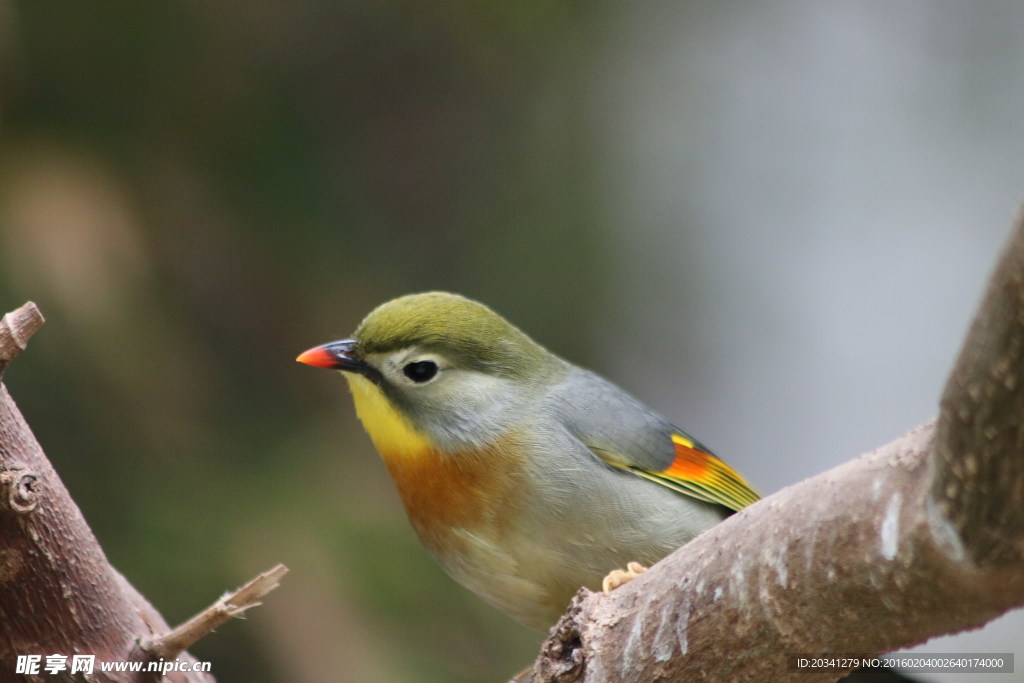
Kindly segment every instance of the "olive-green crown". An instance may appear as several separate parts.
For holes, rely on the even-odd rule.
[[[385,353],[414,346],[451,355],[453,361],[478,370],[506,376],[525,378],[533,374],[543,373],[559,362],[553,355],[499,315],[483,304],[452,293],[436,291],[407,295],[384,303],[367,315],[354,334],[360,353]]]

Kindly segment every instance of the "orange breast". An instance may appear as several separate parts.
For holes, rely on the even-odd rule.
[[[500,535],[519,502],[522,485],[524,459],[519,439],[507,436],[499,443],[485,448],[453,452],[421,451],[411,458],[409,453],[394,454],[382,451],[381,455],[395,483],[411,522],[424,544],[434,552],[445,553],[462,543],[453,531],[469,530],[489,538]]]

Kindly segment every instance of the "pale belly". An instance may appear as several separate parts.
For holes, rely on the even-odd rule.
[[[507,615],[525,625],[545,631],[556,622],[580,587],[598,590],[604,577],[612,570],[622,568],[630,561],[651,565],[724,517],[722,508],[695,501],[637,478],[618,484],[618,495],[589,501],[588,505],[563,506],[551,501],[528,507],[517,521],[496,525],[480,522],[449,527],[439,535],[436,527],[428,534],[412,521],[425,546],[455,580]],[[435,545],[440,541],[445,551],[438,553]]]

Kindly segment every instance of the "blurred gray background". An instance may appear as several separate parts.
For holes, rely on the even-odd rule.
[[[416,544],[383,468],[357,423],[341,379],[294,364],[298,351],[349,333],[372,306],[404,292],[447,288],[485,301],[558,353],[610,377],[706,442],[767,494],[877,447],[930,417],[988,274],[1024,194],[1024,5],[1008,0],[973,3],[914,0],[626,3],[168,2],[86,4],[0,0],[0,309],[35,300],[49,320],[4,379],[115,565],[175,623],[278,560],[294,572],[251,618],[225,626],[191,650],[223,681],[499,681],[529,663],[541,636],[514,625],[448,580]],[[1024,662],[1024,617],[1018,611],[977,632],[926,644],[936,652],[1013,652]],[[1024,680],[1018,675],[922,676],[927,680]]]

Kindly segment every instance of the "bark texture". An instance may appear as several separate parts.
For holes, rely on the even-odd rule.
[[[43,680],[15,675],[16,655],[95,654],[98,661],[151,661],[159,658],[139,648],[139,638],[151,638],[171,630],[158,612],[109,563],[97,541],[3,385],[0,385],[0,680]],[[5,368],[43,320],[31,304],[5,317],[0,328],[0,368]],[[97,674],[90,681],[158,681],[159,674]],[[207,673],[169,673],[163,680],[179,683],[214,681]],[[83,680],[66,676],[47,676],[45,680]],[[181,653],[181,660],[192,660],[188,653]]]

